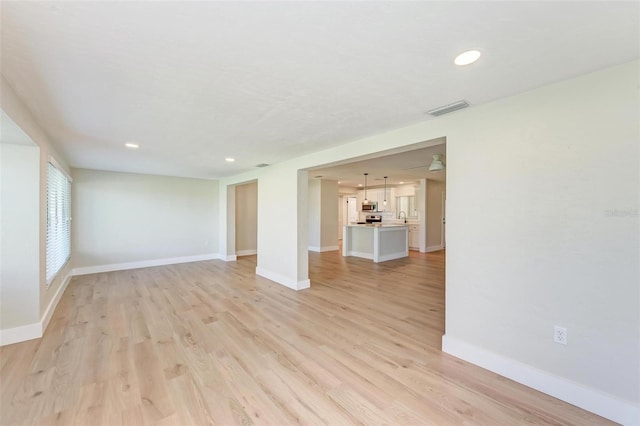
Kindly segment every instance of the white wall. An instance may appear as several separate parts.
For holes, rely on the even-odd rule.
[[[452,142],[448,137],[447,295],[446,332],[452,343],[463,342],[628,401],[640,402],[640,302],[638,202],[639,198],[638,67],[637,62],[540,89],[470,111]],[[569,343],[566,347],[551,342],[554,324],[568,327]],[[624,217],[609,216],[608,210],[628,212]]]
[[[72,251],[75,268],[82,269],[164,259],[218,255],[217,225],[218,221],[218,181],[110,172],[81,169],[73,169],[74,181],[72,199]]]
[[[496,365],[509,365],[512,371],[500,371],[505,375],[621,422],[637,414],[639,385],[640,333],[638,187],[639,153],[638,117],[639,105],[638,62],[633,62],[368,138],[226,179],[220,185],[256,178],[259,182],[259,219],[269,226],[259,228],[258,253],[262,268],[279,272],[271,278],[286,284],[303,278],[307,253],[299,251],[299,242],[308,238],[303,222],[307,221],[306,179],[296,188],[300,170],[413,144],[447,137],[447,185],[448,201],[446,325],[445,350],[497,371]],[[569,346],[552,343],[553,324],[568,326]],[[281,207],[280,213],[269,212],[273,204]],[[298,228],[298,239],[292,232]]]
[[[39,250],[39,167],[40,154],[38,146],[28,146],[0,143],[0,302],[0,329],[3,331],[31,325],[40,321],[39,290],[39,275],[40,271]]]
[[[38,255],[39,265],[39,311],[40,321],[32,327],[29,333],[18,333],[16,337],[22,336],[21,340],[38,337],[46,327],[55,308],[70,279],[71,261],[64,265],[53,281],[47,287],[46,278],[46,228],[47,224],[46,209],[46,198],[47,166],[50,158],[54,158],[61,169],[68,173],[69,169],[65,159],[54,147],[49,137],[35,120],[33,116],[3,76],[0,76],[0,105],[2,109],[25,133],[39,148],[40,155],[39,160],[39,249]],[[39,333],[34,332],[39,328]],[[72,183],[72,194],[74,189]]]
[[[235,224],[236,228],[235,239],[236,237],[235,245],[236,253],[240,255],[249,254],[255,254],[257,250],[257,183],[253,182],[246,184],[236,186],[235,204],[236,206],[235,212],[236,220]]]
[[[407,184],[399,185],[395,186],[394,191],[394,197],[415,195],[416,189],[416,184],[412,183],[411,184]],[[395,205],[394,208],[395,210]]]

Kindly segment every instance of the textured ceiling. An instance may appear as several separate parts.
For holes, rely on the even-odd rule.
[[[413,183],[422,178],[444,182],[446,178],[445,170],[431,173],[428,169],[434,155],[439,154],[443,155],[443,159],[446,165],[446,144],[442,144],[391,154],[369,159],[356,161],[329,167],[320,167],[308,171],[309,179],[315,179],[319,178],[339,181],[340,188],[355,188],[364,183],[364,172],[369,173],[367,178],[369,187],[378,187],[384,185],[384,176],[388,176],[387,185],[397,185],[403,183]]]
[[[427,119],[424,111],[463,98],[476,105],[567,78],[638,58],[639,3],[631,2],[92,2],[2,2],[2,73],[74,167],[210,178],[227,176],[253,168],[257,163],[272,163]],[[483,51],[482,59],[469,67],[454,67],[453,56],[472,47]],[[127,151],[123,145],[130,140],[141,144],[138,151]],[[224,156],[236,157],[236,163],[225,163]]]

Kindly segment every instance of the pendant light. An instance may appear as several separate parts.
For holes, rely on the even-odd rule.
[[[445,169],[445,166],[442,160],[443,155],[439,154],[433,155],[432,162],[429,167],[429,171],[433,172],[440,171]]]
[[[367,179],[368,173],[364,173],[365,178],[365,182],[364,189],[365,193],[364,204],[369,204],[369,202],[367,196]]]
[[[384,199],[383,203],[386,207],[387,203],[386,197],[387,191],[387,176],[384,176]]]

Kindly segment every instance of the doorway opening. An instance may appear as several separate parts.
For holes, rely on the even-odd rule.
[[[222,259],[226,261],[236,261],[238,256],[242,256],[257,255],[257,221],[258,199],[257,193],[258,185],[257,180],[230,185],[226,186],[226,237],[221,243],[221,251]]]
[[[395,286],[396,293],[401,296],[406,289],[405,296],[410,298],[415,288],[428,288],[431,299],[425,301],[436,307],[429,309],[430,325],[434,333],[433,345],[440,345],[440,336],[444,333],[445,305],[445,234],[446,168],[432,172],[430,167],[434,154],[446,160],[446,138],[442,137],[413,145],[307,169],[308,180],[321,179],[335,182],[336,188],[332,196],[339,202],[333,211],[324,213],[338,218],[331,234],[343,240],[339,245],[341,252],[310,254],[312,281],[327,283],[335,287],[336,274],[343,274],[341,280],[352,286],[366,276],[370,277],[369,284],[375,286]],[[381,220],[381,225],[399,225],[408,227],[407,256],[377,263],[353,258],[376,259],[376,257],[367,257],[363,249],[359,255],[350,254],[358,250],[347,250],[348,256],[343,256],[345,249],[344,240],[348,234],[347,226],[373,226],[373,219]],[[299,220],[306,219],[312,228],[312,221],[321,221],[322,210],[308,203],[309,211],[298,216]],[[372,201],[376,206],[375,212],[371,212]],[[376,239],[374,231],[374,252]]]
[[[237,257],[244,256],[257,255],[257,226],[258,202],[258,185],[257,181],[246,183],[235,186],[235,252]]]

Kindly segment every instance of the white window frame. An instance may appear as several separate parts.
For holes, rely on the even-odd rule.
[[[46,255],[45,264],[46,286],[49,287],[69,260],[71,255],[71,187],[72,179],[53,157],[49,157],[47,165],[46,194]]]

